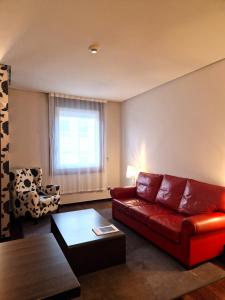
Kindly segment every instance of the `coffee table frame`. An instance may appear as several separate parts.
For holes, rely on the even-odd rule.
[[[100,236],[96,236],[92,230],[93,227],[100,226],[105,226],[110,224],[106,219],[101,216],[98,212],[93,209],[86,209],[84,210],[56,214],[51,216],[51,230],[72,268],[76,275],[80,275],[99,270],[108,267],[126,262],[126,245],[125,234],[120,231],[118,232]],[[71,226],[67,224],[67,219],[70,219]],[[85,234],[87,238],[85,240]]]

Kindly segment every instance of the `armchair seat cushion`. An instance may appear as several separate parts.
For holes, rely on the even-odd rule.
[[[58,202],[57,204],[54,200],[54,196],[46,197],[41,196],[40,199],[40,212],[41,216],[48,214],[49,212],[53,212],[57,210],[58,206]]]
[[[185,218],[186,217],[180,214],[174,213],[172,214],[161,215],[157,215],[151,216],[148,220],[148,226],[159,234],[172,241],[178,243],[180,242],[181,234],[182,224]]]
[[[40,196],[39,200],[40,202],[40,208],[42,209],[47,206],[51,204],[53,201],[53,197],[51,196]]]
[[[52,201],[56,204],[59,205],[60,199],[60,195],[55,195],[52,197]]]
[[[139,221],[146,224],[148,223],[148,219],[152,216],[159,215],[163,215],[172,214],[173,212],[173,211],[161,205],[157,204],[153,204],[149,205],[145,205],[132,207],[129,214]]]

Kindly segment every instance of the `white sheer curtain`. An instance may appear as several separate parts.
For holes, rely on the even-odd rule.
[[[49,96],[49,121],[50,143],[50,175],[54,183],[60,185],[64,194],[69,193],[96,191],[106,190],[106,180],[105,145],[104,102],[74,99],[73,97],[64,95],[51,93]]]

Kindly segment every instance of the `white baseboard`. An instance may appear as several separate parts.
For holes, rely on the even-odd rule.
[[[100,200],[104,199],[111,198],[109,191],[104,191],[100,192],[93,192],[83,193],[69,194],[61,195],[61,203],[62,205],[67,204],[78,203],[95,200]]]

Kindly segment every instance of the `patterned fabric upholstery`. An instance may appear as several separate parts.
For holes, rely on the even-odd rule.
[[[54,212],[57,210],[60,203],[60,186],[52,185],[42,186],[42,168],[37,168],[29,169],[25,168],[23,169],[18,169],[10,171],[10,187],[13,210],[15,217],[26,216],[30,216],[34,218],[38,218],[49,213]]]

